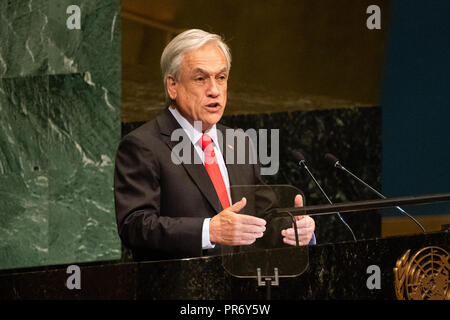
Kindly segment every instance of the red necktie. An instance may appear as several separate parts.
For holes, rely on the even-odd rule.
[[[205,133],[201,139],[201,146],[205,156],[205,167],[210,177],[223,208],[228,208],[230,205],[228,195],[225,184],[218,165],[217,160],[215,156],[214,149],[211,137]]]

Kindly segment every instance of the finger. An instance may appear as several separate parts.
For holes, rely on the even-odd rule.
[[[243,234],[238,237],[232,238],[233,239],[228,239],[225,244],[236,245],[248,245],[254,243],[258,237],[254,234]]]
[[[298,234],[299,243],[300,242],[308,244],[311,239],[313,234],[311,231],[310,233],[302,234]],[[284,235],[283,239],[286,239],[290,241],[295,241],[296,239],[295,234],[293,235],[289,234],[285,236]]]
[[[300,238],[298,239],[305,237],[309,239],[311,238],[313,233],[314,233],[313,229],[307,229],[309,230],[303,229],[302,230],[298,230],[297,235]],[[293,229],[287,229],[282,231],[281,235],[289,239],[295,239],[295,231],[294,233]]]
[[[298,236],[299,242],[306,243],[308,243],[312,237],[312,232],[311,234],[307,234],[301,235]],[[295,236],[287,236],[283,238],[289,240],[291,241],[295,241],[296,240]]]
[[[244,224],[246,225],[240,225],[237,227],[237,231],[243,233],[264,233],[266,229],[266,227],[265,226],[255,225],[250,225]]]
[[[240,240],[232,244],[233,245],[250,245],[252,244],[257,240],[255,239],[251,240]]]
[[[306,215],[304,216],[300,216],[303,218],[297,219],[296,218],[296,222],[297,228],[302,227],[310,227],[314,224],[314,220],[310,217]]]
[[[283,238],[283,242],[287,244],[292,246],[296,246],[297,244],[297,243],[295,240],[291,240],[286,238]],[[299,238],[299,246],[303,246],[308,244],[309,243],[303,240],[302,242]]]
[[[294,202],[294,207],[303,207],[303,198],[301,194],[297,194],[295,197]]]
[[[257,239],[263,237],[264,234],[261,232],[256,232],[254,233],[243,233],[241,236],[241,238],[246,240]]]
[[[233,212],[236,213],[243,209],[246,206],[247,202],[246,198],[244,196],[241,200],[235,203],[231,206],[228,209]]]
[[[239,214],[238,217],[239,221],[241,224],[250,225],[264,226],[266,225],[266,221],[263,219],[248,215]]]
[[[260,238],[256,236],[261,234],[259,233],[242,233],[235,237],[235,240],[239,242],[240,241],[253,241],[257,239],[258,238]]]
[[[242,229],[234,229],[222,234],[222,238],[228,243],[236,243],[242,240],[248,241],[263,237],[264,233],[258,228],[259,227],[248,230],[248,232],[243,232]]]
[[[297,228],[297,234],[300,236],[307,234],[311,234],[314,232],[314,228],[310,228],[312,227],[308,228]],[[294,228],[290,228],[282,231],[282,235],[285,236],[291,237],[295,237],[295,233]]]

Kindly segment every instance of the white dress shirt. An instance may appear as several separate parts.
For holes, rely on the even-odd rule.
[[[228,193],[229,202],[231,205],[230,188],[228,173],[218,142],[216,124],[210,129],[204,132],[201,131],[201,128],[194,127],[189,121],[182,116],[176,108],[170,106],[169,110],[188,136],[192,143],[197,153],[204,164],[205,160],[204,152],[199,141],[203,134],[208,134],[212,139],[214,150],[219,168]],[[214,248],[215,245],[210,242],[209,231],[209,226],[210,218],[206,218],[203,223],[202,234],[202,249],[207,249]]]

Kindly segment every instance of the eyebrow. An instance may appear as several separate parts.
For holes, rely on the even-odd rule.
[[[193,73],[201,73],[209,75],[209,72],[206,71],[200,68],[195,68],[193,71]],[[222,73],[226,73],[227,72],[227,68],[226,67],[222,69],[218,72],[218,74]]]

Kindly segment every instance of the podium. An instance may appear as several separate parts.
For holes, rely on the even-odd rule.
[[[277,250],[283,250],[283,256],[290,257],[298,255],[298,250],[306,251],[308,258],[299,273],[290,277],[279,277],[267,281],[277,281],[271,287],[270,298],[274,300],[359,299],[380,299],[384,300],[407,299],[450,299],[449,280],[449,256],[450,238],[449,231],[342,242],[299,247],[268,249],[266,254],[275,255]],[[267,300],[267,282],[262,286],[265,279],[258,279],[256,269],[254,275],[239,278],[224,267],[224,256],[213,256],[174,260],[134,262],[111,261],[79,264],[81,289],[71,289],[67,287],[69,265],[52,266],[0,271],[0,300],[23,299],[91,299],[212,300]],[[412,197],[323,206],[305,207],[297,211],[309,214],[324,214],[338,208],[342,211],[370,209],[411,204],[423,204],[450,200],[450,194],[421,197]]]

